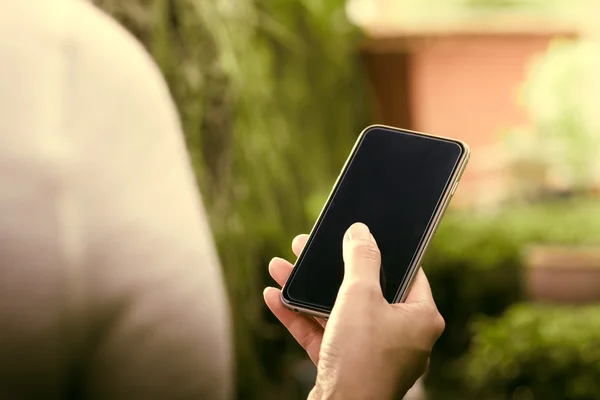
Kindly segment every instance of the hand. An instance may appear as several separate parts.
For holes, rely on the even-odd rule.
[[[427,369],[432,348],[444,329],[444,321],[436,308],[426,276],[421,269],[417,273],[406,301],[399,304],[389,304],[383,296],[380,285],[380,253],[375,240],[365,225],[358,223],[351,226],[344,237],[343,254],[345,265],[344,279],[331,314],[326,324],[322,321],[288,310],[281,302],[279,289],[267,288],[264,293],[265,303],[306,351],[318,369],[316,384],[311,394],[310,399],[391,399],[406,393]],[[285,283],[293,267],[289,262],[276,258],[269,265],[270,274],[280,286]],[[306,234],[294,239],[292,246],[295,254],[299,255],[307,240]]]

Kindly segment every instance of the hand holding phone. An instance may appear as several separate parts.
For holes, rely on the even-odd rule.
[[[382,263],[378,272],[380,287],[385,299],[390,303],[396,303],[404,300],[427,247],[456,188],[469,156],[468,146],[460,141],[384,126],[372,126],[362,132],[339,177],[282,292],[282,301],[289,309],[320,317],[327,318],[332,309],[344,275],[344,268],[342,256],[342,241],[344,233],[352,223],[362,222],[367,225],[378,242]]]
[[[318,368],[317,381],[309,399],[336,398],[352,399],[365,398],[390,399],[405,394],[426,369],[431,349],[443,331],[444,322],[435,305],[425,274],[419,269],[405,302],[400,304],[389,304],[383,296],[380,286],[380,253],[375,240],[365,224],[353,224],[344,237],[343,243],[344,277],[331,316],[327,322],[289,310],[281,302],[280,289],[266,288],[264,295],[267,305],[294,337],[302,345]],[[269,266],[271,276],[283,287],[292,269],[292,264],[276,257]],[[306,242],[307,236],[299,236],[293,243],[294,252],[299,255]]]

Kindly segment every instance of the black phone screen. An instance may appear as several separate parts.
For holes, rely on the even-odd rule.
[[[381,280],[383,293],[388,302],[393,302],[413,261],[445,193],[465,149],[457,142],[375,126],[364,133],[320,217],[303,252],[300,256],[284,290],[284,297],[292,302],[331,311],[343,278],[342,242],[346,230],[355,222],[366,223],[378,244],[382,257]]]

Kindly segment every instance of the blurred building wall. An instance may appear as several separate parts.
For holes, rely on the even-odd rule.
[[[526,76],[529,60],[546,49],[551,37],[544,35],[476,35],[471,34],[440,37],[416,50],[411,58],[412,81],[410,91],[413,129],[456,138],[466,141],[472,149],[471,167],[466,171],[455,201],[469,201],[477,197],[486,202],[502,196],[506,182],[500,157],[497,164],[493,160],[498,156],[494,149],[503,130],[527,122],[527,117],[517,104],[517,91]]]
[[[372,85],[377,122],[462,139],[470,145],[473,157],[456,195],[455,204],[492,203],[502,199],[506,192],[508,184],[502,156],[498,151],[498,144],[503,130],[527,122],[527,117],[518,104],[518,90],[525,78],[529,64],[533,57],[544,52],[552,39],[558,36],[573,36],[568,30],[549,29],[533,26],[522,27],[514,26],[486,29],[485,25],[411,30],[397,28],[379,29],[372,33],[362,52]]]

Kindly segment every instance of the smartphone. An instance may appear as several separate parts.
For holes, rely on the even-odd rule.
[[[455,191],[469,158],[469,147],[462,141],[381,125],[375,125],[367,128],[361,133],[318,218],[281,294],[283,304],[291,310],[326,319],[330,314],[343,279],[344,271],[342,244],[344,234],[353,223],[362,222],[368,226],[380,249],[382,262],[380,271],[382,291],[387,301],[391,303],[404,301],[411,283],[429,243]]]

